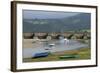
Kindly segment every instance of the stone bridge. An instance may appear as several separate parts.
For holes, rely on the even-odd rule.
[[[43,39],[58,39],[60,35],[61,37],[61,35],[64,36],[65,38],[72,39],[90,39],[91,37],[90,38],[90,33],[75,33],[71,32],[68,32],[64,33],[23,33],[23,38],[26,39],[36,39],[34,38]]]

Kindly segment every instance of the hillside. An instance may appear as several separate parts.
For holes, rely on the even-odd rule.
[[[83,30],[87,29],[85,30],[90,29],[91,20],[89,19],[91,18],[89,13],[82,13],[74,16],[68,17],[67,17],[59,19],[23,19],[23,32],[59,32],[63,31],[64,32],[69,31],[74,31]]]

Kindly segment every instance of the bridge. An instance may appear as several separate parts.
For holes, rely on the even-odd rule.
[[[61,36],[62,36],[69,39],[90,39],[91,37],[90,38],[90,33],[86,32],[85,34],[84,32],[80,33],[67,32],[61,33],[40,33],[36,32],[38,33],[23,33],[23,38],[26,39],[57,39]]]

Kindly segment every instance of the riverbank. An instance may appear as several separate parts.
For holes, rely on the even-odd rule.
[[[75,50],[70,50],[58,52],[50,53],[48,57],[38,58],[23,58],[23,62],[36,62],[49,61],[62,61],[75,60],[84,60],[92,58],[91,57],[91,49],[89,48],[83,48]],[[74,58],[61,59],[58,57],[63,56],[65,55],[78,55],[78,57]]]

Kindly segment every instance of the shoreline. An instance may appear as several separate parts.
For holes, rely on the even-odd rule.
[[[23,58],[23,62],[26,62],[24,63],[29,62],[39,62],[52,61],[62,61],[75,60],[84,60],[92,58],[91,57],[91,49],[89,48],[80,48],[82,49],[72,50],[64,51],[52,53],[47,57],[41,58]],[[66,54],[71,55],[69,54],[77,55],[81,56],[79,58],[75,58],[63,59],[62,60],[58,58],[60,57],[58,56],[68,55]]]

